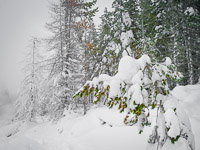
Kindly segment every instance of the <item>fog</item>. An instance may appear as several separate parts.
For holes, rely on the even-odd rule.
[[[50,20],[50,16],[48,12],[49,10],[49,0],[5,0],[0,0],[0,84],[5,86],[11,93],[16,95],[18,91],[21,82],[24,77],[24,72],[23,74],[22,67],[24,66],[23,61],[25,51],[28,49],[29,41],[32,36],[41,38],[45,37],[50,33],[45,29],[45,24]],[[105,6],[111,9],[111,5],[113,0],[98,0],[97,5],[95,6],[99,7],[99,12],[95,15],[94,21],[97,26],[101,23],[99,18],[102,14],[105,8]],[[57,1],[55,0],[50,0],[51,1]]]
[[[0,111],[1,125],[3,120],[9,117],[12,113],[14,100],[17,98],[17,94],[19,90],[21,82],[25,76],[22,69],[25,65],[23,59],[24,61],[25,52],[29,49],[30,41],[31,37],[35,37],[42,38],[46,37],[50,34],[45,27],[45,24],[50,21],[49,8],[49,1],[57,1],[55,0],[0,0]],[[98,0],[98,1],[95,7],[99,7],[99,10],[94,18],[94,22],[96,26],[99,26],[101,22],[99,17],[104,13],[105,5],[111,11],[112,0],[106,1],[108,0]]]
[[[47,31],[44,27],[49,18],[48,11],[48,0],[19,0],[15,1],[11,0],[0,0],[0,58],[0,80],[6,87],[11,92],[16,94],[18,90],[20,83],[23,78],[22,66],[24,65],[22,62],[24,52],[28,49],[27,45],[29,44],[30,37],[33,36],[41,37],[45,35]]]

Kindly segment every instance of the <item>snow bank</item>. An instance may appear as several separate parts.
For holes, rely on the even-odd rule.
[[[191,126],[193,132],[196,144],[195,146],[196,150],[200,150],[200,142],[199,144],[200,138],[200,117],[199,119],[200,113],[200,85],[188,85],[186,86],[178,86],[173,89],[171,93],[175,97],[179,100],[179,102],[189,117],[191,124],[192,128]],[[184,116],[181,117],[184,118]]]
[[[175,97],[179,100],[181,104],[185,109],[185,110],[189,116],[193,117],[200,120],[199,118],[200,114],[200,85],[189,85],[187,86],[178,86],[173,89],[172,94]]]

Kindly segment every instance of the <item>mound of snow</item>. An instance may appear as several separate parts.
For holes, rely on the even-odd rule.
[[[200,115],[200,85],[190,85],[186,86],[178,86],[173,89],[172,94],[175,97],[179,100],[181,104],[185,109],[185,110],[189,116],[193,117],[197,119],[200,119],[199,117]]]
[[[196,148],[196,150],[200,150],[200,142],[199,144],[200,138],[200,117],[199,119],[200,113],[200,85],[188,85],[186,86],[179,86],[175,87],[172,91],[172,95],[178,99],[180,104],[181,104],[185,111],[189,117],[191,124],[193,133],[194,133]]]
[[[124,57],[120,60],[118,70],[118,74],[119,78],[127,83],[131,83],[132,77],[137,73],[139,69],[138,62],[133,58],[129,56],[126,56]]]

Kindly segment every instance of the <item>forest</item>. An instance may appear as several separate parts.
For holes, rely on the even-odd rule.
[[[147,127],[149,133],[145,139],[146,150],[194,150],[200,148],[200,144],[196,145],[200,139],[194,136],[200,132],[199,128],[192,129],[194,124],[200,124],[194,121],[186,109],[196,105],[195,109],[200,107],[199,95],[200,73],[200,1],[194,0],[113,0],[111,11],[105,8],[104,12],[101,17],[101,22],[99,26],[96,26],[93,18],[98,11],[97,0],[57,0],[50,2],[49,13],[50,21],[46,23],[46,28],[51,34],[43,38],[32,37],[30,42],[31,48],[27,50],[24,70],[26,75],[22,82],[17,98],[14,103],[14,114],[8,126],[11,126],[4,135],[8,138],[17,137],[18,134],[28,128],[31,123],[47,123],[38,132],[42,131],[45,127],[53,132],[59,128],[55,135],[62,139],[62,138],[56,134],[67,133],[70,123],[75,126],[69,134],[82,134],[81,126],[73,123],[80,121],[85,128],[90,123],[89,127],[93,128],[92,119],[88,119],[91,114],[98,114],[98,122],[103,126],[105,125],[111,128],[115,126],[124,126],[128,128],[137,128],[134,134],[140,138]],[[63,149],[90,150],[90,148],[79,145],[79,147],[72,147],[61,144]],[[31,142],[33,146],[33,150],[39,149],[43,150],[56,149],[56,147],[43,147]],[[187,95],[183,98],[184,92],[191,96],[191,101],[183,104],[183,108],[180,104]],[[113,120],[115,115],[110,112],[115,110],[119,119]],[[75,122],[68,122],[70,118],[75,118],[79,117]],[[2,143],[0,138],[0,149],[6,148]],[[116,120],[121,120],[120,125],[116,125]],[[127,150],[132,149],[138,149],[133,147],[126,147]],[[26,137],[33,136],[32,131]],[[106,115],[111,117],[107,120]],[[81,117],[85,117],[84,122]],[[193,116],[197,115],[195,111]],[[125,131],[119,134],[125,134]]]

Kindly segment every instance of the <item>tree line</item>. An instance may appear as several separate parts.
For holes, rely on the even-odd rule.
[[[46,116],[51,120],[56,121],[63,117],[65,110],[81,111],[85,114],[90,105],[93,104],[93,95],[83,97],[83,99],[77,98],[72,98],[75,93],[87,80],[91,80],[96,76],[103,74],[113,75],[117,74],[119,61],[123,56],[128,55],[137,59],[144,54],[148,54],[153,62],[161,62],[166,57],[170,57],[180,73],[184,76],[180,82],[182,85],[198,83],[200,71],[200,6],[197,0],[184,1],[172,0],[114,0],[112,5],[113,9],[111,12],[106,9],[101,17],[101,24],[97,28],[92,20],[98,10],[95,6],[96,0],[89,2],[85,0],[59,0],[55,2],[51,2],[49,10],[50,12],[51,22],[47,23],[46,27],[51,32],[51,36],[41,40],[34,37],[31,42],[32,46],[27,57],[27,63],[26,67],[27,75],[22,83],[18,98],[16,102],[16,112],[15,119],[20,120],[33,120],[38,116]],[[169,88],[175,87],[177,82],[169,81]]]

